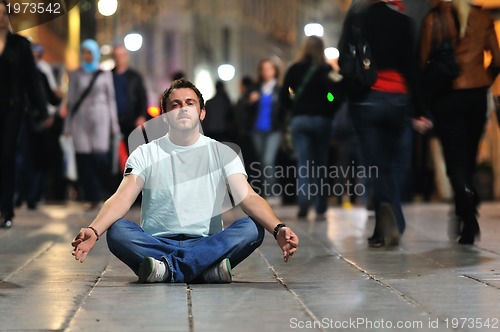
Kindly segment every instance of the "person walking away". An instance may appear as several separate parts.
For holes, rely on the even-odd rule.
[[[479,199],[473,184],[473,176],[477,166],[476,161],[479,143],[485,127],[487,108],[487,95],[489,87],[500,71],[500,52],[493,19],[479,7],[471,5],[467,0],[455,0],[451,1],[441,1],[430,10],[423,23],[420,50],[420,63],[424,72],[429,64],[434,46],[446,39],[454,45],[453,54],[459,70],[458,76],[450,82],[449,89],[439,91],[428,97],[435,123],[436,132],[442,144],[447,173],[454,195],[456,217],[450,221],[449,238],[461,244],[473,244],[480,234],[480,229],[477,219],[477,209]],[[488,69],[484,67],[484,51],[491,53],[492,59]],[[430,85],[434,82],[425,81],[423,86]]]

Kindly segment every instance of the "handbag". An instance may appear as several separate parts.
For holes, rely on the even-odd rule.
[[[451,33],[442,22],[436,13],[433,13],[433,35],[436,36],[439,34],[440,38],[435,40],[433,47],[427,61],[426,67],[424,68],[423,75],[425,93],[427,97],[435,97],[446,92],[451,90],[453,81],[455,79],[460,75],[460,68],[456,60],[454,53],[454,42],[451,38]],[[455,31],[456,29],[456,20],[455,22]]]
[[[363,37],[361,29],[360,14],[356,14],[354,17],[354,21],[351,27],[351,31],[353,39],[348,42],[347,49],[344,53],[344,58],[342,62],[342,66],[340,72],[346,85],[348,95],[352,96],[362,94],[368,91],[375,82],[377,78],[377,72],[370,46],[366,39]]]

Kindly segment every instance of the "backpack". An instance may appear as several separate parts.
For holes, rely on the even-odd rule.
[[[377,78],[377,73],[370,46],[362,34],[360,20],[360,14],[355,14],[353,23],[350,28],[352,33],[353,39],[349,41],[347,46],[348,48],[344,53],[344,57],[340,71],[348,94],[352,96],[362,94],[368,91],[375,82]]]
[[[451,39],[451,33],[439,17],[438,12],[430,12],[433,17],[433,34],[434,38],[433,47],[430,53],[425,67],[423,71],[424,91],[426,96],[431,98],[451,90],[453,81],[460,75],[460,68],[456,60],[454,53],[454,40]],[[455,31],[457,31],[458,18],[455,12],[452,12],[454,17]],[[436,38],[439,34],[440,38]]]

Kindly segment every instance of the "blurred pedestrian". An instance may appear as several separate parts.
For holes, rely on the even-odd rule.
[[[93,40],[88,39],[81,44],[81,67],[70,74],[68,93],[68,115],[65,122],[65,135],[72,135],[75,147],[78,176],[78,181],[83,190],[84,200],[90,203],[90,208],[95,208],[109,189],[109,184],[111,169],[110,147],[112,142],[112,136],[120,134],[112,73],[99,70],[99,45]]]
[[[120,45],[113,48],[113,59],[115,63],[115,67],[112,71],[119,125],[123,139],[127,142],[128,137],[133,130],[145,123],[147,116],[147,110],[148,104],[145,86],[141,74],[129,67],[129,55],[125,47]]]
[[[17,189],[16,207],[22,206],[23,201],[27,203],[28,209],[36,209],[38,203],[43,195],[48,171],[55,168],[62,172],[62,154],[59,154],[59,161],[53,153],[55,149],[60,148],[58,139],[53,140],[50,132],[53,126],[49,128],[45,128],[39,125],[37,119],[32,116],[27,116],[22,125],[19,141],[18,157],[19,161],[19,170],[22,175],[17,178]],[[55,80],[53,74],[50,69],[50,65],[46,63],[40,67],[40,62],[43,55],[43,47],[39,44],[32,44],[33,55],[37,66],[37,71],[41,80],[42,89],[45,97],[48,102],[47,109],[49,110],[49,114],[55,118],[56,106],[60,104],[62,95],[61,91],[56,88],[53,91],[48,76],[55,85]],[[28,113],[31,114],[36,114],[36,109]],[[33,108],[30,104],[28,107]]]
[[[249,121],[249,115],[248,113],[250,101],[249,98],[255,83],[251,76],[245,76],[240,80],[239,90],[240,94],[238,99],[234,108],[234,114],[235,122],[238,134],[237,142],[241,142],[249,133],[250,126]]]
[[[207,114],[203,122],[202,126],[204,134],[220,142],[234,142],[234,128],[235,126],[233,114],[233,105],[226,91],[224,81],[217,81],[215,87],[216,91],[214,96],[206,102],[206,108]]]
[[[252,140],[257,159],[258,165],[260,176],[260,188],[262,195],[270,200],[272,204],[279,204],[280,199],[275,193],[274,185],[276,184],[275,173],[275,164],[282,135],[280,130],[284,121],[279,115],[280,108],[279,99],[280,87],[278,83],[278,79],[280,74],[278,66],[270,59],[262,59],[258,66],[258,81],[256,86],[252,90],[249,95],[249,109],[248,113],[250,117]]]
[[[6,228],[11,227],[14,216],[14,200],[16,169],[16,152],[20,128],[28,101],[31,106],[30,111],[36,110],[38,114],[33,117],[44,126],[48,126],[52,123],[48,115],[46,102],[42,90],[40,78],[37,71],[31,48],[30,42],[25,38],[11,32],[7,10],[7,0],[0,0],[0,71],[1,75],[0,84],[0,158],[1,162],[0,169],[0,224]]]
[[[493,19],[478,7],[469,4],[468,0],[455,0],[451,1],[440,1],[426,16],[422,29],[420,59],[424,73],[433,57],[433,46],[447,42],[454,46],[453,55],[459,69],[458,77],[450,81],[450,90],[441,90],[429,97],[435,124],[436,132],[442,144],[447,172],[454,194],[456,219],[451,223],[449,231],[450,239],[457,240],[461,244],[473,244],[480,231],[477,219],[477,207],[479,199],[473,184],[473,176],[477,166],[476,161],[479,143],[484,130],[487,112],[487,94],[490,86],[500,70],[500,52]],[[484,54],[485,50],[493,56],[488,70],[484,69]],[[430,85],[434,82],[426,81],[423,85]]]
[[[281,94],[282,108],[289,113],[283,117],[291,117],[290,126],[292,140],[297,159],[297,172],[298,180],[297,187],[299,208],[298,217],[303,218],[307,216],[309,208],[314,204],[318,220],[322,220],[327,209],[327,199],[331,192],[328,189],[328,172],[324,172],[328,163],[328,158],[331,135],[331,123],[336,110],[341,104],[341,99],[337,92],[336,84],[329,76],[334,70],[326,61],[324,54],[324,42],[320,37],[313,36],[306,38],[298,61],[291,66],[286,73]]]
[[[408,128],[412,111],[411,98],[419,100],[414,36],[411,19],[401,12],[402,3],[398,1],[365,0],[357,3],[350,8],[345,20],[339,45],[340,53],[339,63],[341,70],[345,66],[352,47],[361,39],[365,40],[371,49],[372,60],[377,70],[375,83],[369,89],[348,91],[350,113],[353,124],[360,141],[367,180],[373,188],[373,201],[376,222],[373,234],[368,240],[368,245],[374,247],[399,245],[400,235],[405,231],[405,223],[397,180],[397,172],[400,167],[398,160],[402,156],[405,128]]]

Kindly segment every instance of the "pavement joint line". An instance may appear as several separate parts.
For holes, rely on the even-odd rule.
[[[320,320],[308,307],[300,298],[298,294],[290,288],[287,285],[283,278],[280,277],[278,273],[259,249],[256,249],[256,251],[268,266],[269,269],[273,272],[274,276],[280,285],[288,292],[289,292],[302,308],[306,314],[308,316],[314,321],[320,321]],[[319,331],[326,332],[325,328],[321,327]]]
[[[478,282],[486,286],[491,287],[496,289],[500,289],[500,287],[493,285],[489,283],[482,279],[477,278],[469,275],[463,274],[462,273],[461,277],[472,280],[476,282]],[[496,280],[500,280],[500,279],[496,279]],[[494,278],[493,280],[495,280]]]
[[[500,255],[500,252],[495,251],[490,249],[485,248],[478,245],[473,245],[479,249],[484,251],[490,253],[498,255]]]
[[[192,287],[189,285],[187,285],[187,294],[188,314],[189,332],[194,332],[194,319],[193,312],[192,293]]]
[[[99,274],[95,279],[93,283],[90,287],[90,290],[85,294],[84,294],[82,298],[76,306],[76,307],[73,311],[73,313],[70,313],[63,323],[61,328],[60,331],[65,331],[69,328],[71,323],[77,314],[81,309],[90,295],[97,286],[97,285],[100,281],[110,265],[110,263],[108,263]]]
[[[7,281],[15,275],[22,271],[24,269],[35,260],[44,254],[52,248],[55,244],[55,242],[50,242],[41,249],[36,253],[29,258],[26,262],[6,276],[2,281],[6,282]]]
[[[357,264],[353,261],[341,255],[340,253],[336,252],[324,244],[323,242],[316,239],[308,233],[304,232],[305,236],[309,237],[313,242],[315,242],[337,257],[339,259],[345,262],[364,274],[370,279],[371,279],[388,289],[399,296],[405,301],[416,308],[419,308],[424,311],[427,315],[435,317],[443,321],[443,318],[435,314],[429,309],[414,299],[406,295],[402,292],[396,288],[385,282],[380,278],[369,272]],[[299,226],[299,229],[303,230],[303,228]]]

